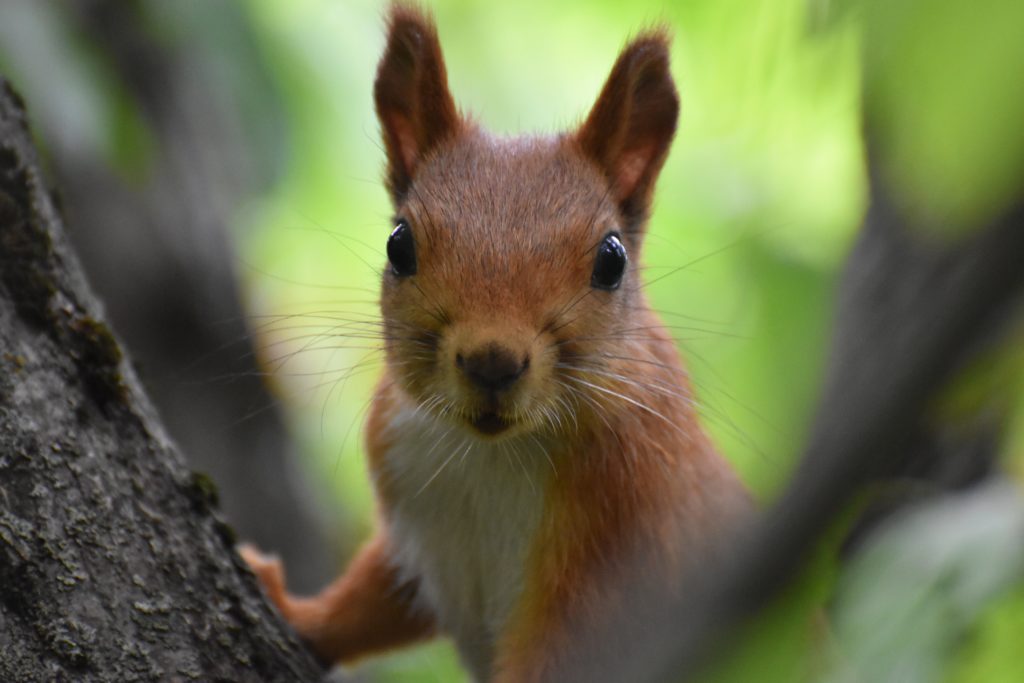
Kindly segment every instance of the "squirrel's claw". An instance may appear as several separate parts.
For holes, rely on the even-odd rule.
[[[285,588],[285,579],[284,570],[280,560],[277,556],[264,553],[252,544],[244,543],[236,547],[239,554],[259,580],[267,596],[276,607],[283,613],[288,600]]]

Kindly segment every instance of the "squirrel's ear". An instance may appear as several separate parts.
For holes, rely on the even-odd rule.
[[[637,36],[620,54],[598,99],[576,137],[583,150],[604,172],[611,186],[611,191],[625,217],[631,221],[642,220],[649,206],[655,180],[665,160],[676,127],[679,110],[679,98],[669,70],[668,36],[663,30]]]
[[[419,162],[437,145],[456,133],[460,125],[460,118],[448,88],[446,72],[435,26],[432,20],[413,7],[395,3],[389,10],[387,45],[378,67],[374,89],[375,104],[388,159],[387,181],[389,190],[396,201],[406,192]]]

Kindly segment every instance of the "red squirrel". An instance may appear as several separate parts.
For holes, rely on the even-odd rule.
[[[379,518],[376,532],[339,578],[312,599],[290,595],[279,562],[247,547],[242,552],[284,617],[324,660],[345,662],[443,633],[452,636],[462,660],[477,681],[511,682],[550,680],[579,628],[623,609],[616,581],[629,581],[639,559],[646,580],[675,591],[681,562],[750,505],[745,489],[704,433],[675,344],[647,303],[637,269],[655,184],[677,126],[679,99],[669,70],[668,37],[663,29],[640,34],[624,48],[586,121],[574,132],[551,137],[495,138],[458,111],[451,93],[433,19],[404,4],[389,9],[386,48],[378,68],[373,92],[387,158],[386,181],[395,212],[380,293],[386,367],[373,398],[365,435]]]

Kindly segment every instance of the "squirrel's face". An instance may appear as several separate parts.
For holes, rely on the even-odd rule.
[[[553,139],[494,140],[460,115],[451,96],[435,27],[418,12],[399,6],[390,15],[387,47],[378,68],[373,94],[387,155],[387,184],[397,213],[388,244],[389,264],[384,273],[382,299],[388,361],[394,377],[423,410],[491,437],[544,429],[568,431],[578,425],[577,417],[616,391],[601,385],[623,380],[615,374],[616,359],[629,352],[629,329],[644,307],[638,288],[635,263],[654,183],[667,154],[678,116],[679,101],[669,70],[667,37],[658,31],[639,36],[620,55],[595,105],[579,130]]]
[[[619,213],[598,170],[567,139],[497,141],[474,131],[438,149],[425,162],[397,208],[396,226],[388,240],[389,261],[383,276],[382,303],[388,358],[394,377],[423,409],[484,435],[507,435],[528,431],[574,428],[581,409],[576,368],[613,354],[619,336],[613,332],[626,329],[637,305],[636,236],[626,234]]]

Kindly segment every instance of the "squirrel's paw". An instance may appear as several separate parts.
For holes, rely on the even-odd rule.
[[[285,575],[280,559],[276,556],[264,553],[251,544],[244,543],[236,547],[237,551],[260,581],[267,596],[282,613],[287,617],[289,598],[285,589]]]

